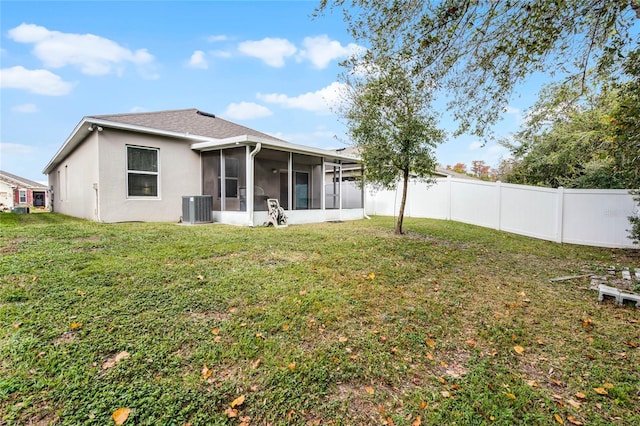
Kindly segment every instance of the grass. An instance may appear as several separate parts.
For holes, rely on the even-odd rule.
[[[131,410],[125,424],[155,425],[370,424],[416,425],[421,424],[640,424],[640,309],[598,302],[586,279],[549,283],[553,277],[603,271],[609,266],[640,266],[637,252],[557,244],[452,222],[407,218],[408,236],[394,236],[392,218],[377,217],[370,221],[294,226],[282,229],[140,223],[98,224],[54,214],[22,215],[0,214],[0,422],[8,424],[113,424],[112,413],[122,406]],[[245,401],[232,407],[232,402],[243,395]]]

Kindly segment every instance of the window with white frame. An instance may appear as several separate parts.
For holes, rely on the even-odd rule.
[[[159,174],[158,159],[159,149],[155,148],[132,146],[127,146],[127,197],[158,197],[158,180]]]
[[[27,203],[27,190],[21,189],[19,191],[19,203],[23,204],[26,203]]]

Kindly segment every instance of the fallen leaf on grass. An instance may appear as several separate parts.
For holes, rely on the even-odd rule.
[[[206,364],[204,364],[201,371],[201,374],[204,379],[206,379],[210,377],[212,375],[213,371],[206,366]]]
[[[574,416],[569,415],[568,417],[568,421],[573,424],[577,426],[580,426],[584,424],[573,417]]]
[[[338,341],[342,343],[347,342],[348,338],[344,336],[340,336],[338,339]]]
[[[581,399],[586,399],[586,395],[582,392],[578,392],[574,395],[578,398]]]
[[[243,404],[245,400],[245,395],[242,395],[238,397],[231,402],[230,406],[233,408],[237,406],[239,406]]]
[[[365,386],[364,388],[367,394],[372,395],[374,394],[374,388],[370,386]]]
[[[422,401],[419,406],[420,411],[421,410],[424,410],[428,405],[429,404],[425,401]]]
[[[600,388],[594,388],[594,391],[599,394],[602,395],[608,395],[608,394],[607,390],[603,387],[598,387]]]
[[[238,410],[234,409],[235,408],[228,407],[224,412],[227,416],[229,418],[234,418],[238,416]]]
[[[130,355],[127,351],[122,351],[113,357],[106,360],[102,365],[102,370],[105,370],[113,367],[122,360],[127,359],[131,356]]]
[[[288,368],[290,371],[294,371],[296,366],[296,363],[294,362],[292,362],[288,364]]]
[[[517,345],[513,347],[513,349],[516,353],[520,355],[521,354],[524,352],[524,348],[522,346],[518,345]]]
[[[564,422],[562,418],[557,414],[554,414],[554,418],[556,422],[560,424],[564,424]]]
[[[421,416],[417,416],[415,420],[411,423],[411,426],[420,426],[421,424]]]
[[[217,328],[212,328],[211,333],[215,335],[218,335],[219,333],[219,328],[215,327]]]
[[[451,396],[450,392],[446,391],[442,391],[440,392],[442,396],[446,398],[450,398]]]
[[[288,331],[290,327],[288,324],[283,324],[282,327],[283,331]]]
[[[12,324],[13,328],[18,328],[22,326],[24,324],[21,322],[16,322]]]
[[[465,343],[471,348],[475,348],[476,344],[477,343],[473,340],[467,340]]]
[[[583,320],[582,325],[583,328],[587,328],[591,326],[593,326],[593,321],[589,318],[587,318]]]
[[[249,426],[250,424],[251,417],[247,416],[246,416],[238,418],[240,421],[239,426]]]
[[[123,407],[116,410],[112,413],[112,418],[114,421],[116,425],[122,425],[127,420],[131,410],[128,408]]]
[[[252,367],[253,369],[257,369],[261,363],[261,359],[260,358],[258,359],[252,363]]]
[[[77,294],[80,296],[84,296],[85,294],[85,292],[80,290],[77,290]]]
[[[567,401],[568,404],[575,408],[580,408],[582,404],[581,403],[574,400],[570,398]]]
[[[614,387],[614,385],[610,383],[604,383],[603,387],[606,389],[610,389]]]
[[[82,323],[76,322],[71,322],[70,325],[71,329],[77,329],[82,327],[83,325]]]
[[[428,359],[433,361],[434,359],[434,358],[431,352],[427,352],[427,354],[426,355]]]
[[[534,380],[529,380],[526,382],[529,386],[533,387],[537,387],[535,388],[539,387],[538,383]]]
[[[516,397],[513,393],[505,393],[505,395],[510,399],[514,399],[515,401]]]
[[[373,280],[375,277],[376,276],[375,273],[371,272],[372,273],[369,273],[367,277],[371,280]]]
[[[434,340],[430,339],[428,339],[424,342],[431,348],[434,348],[436,344]]]

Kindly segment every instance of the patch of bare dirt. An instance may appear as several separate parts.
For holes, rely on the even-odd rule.
[[[69,331],[65,331],[57,338],[52,342],[55,345],[66,344],[70,343],[74,341],[76,337],[75,333]]]

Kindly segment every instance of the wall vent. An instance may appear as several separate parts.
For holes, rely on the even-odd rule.
[[[191,224],[204,223],[209,223],[213,222],[212,216],[213,204],[213,197],[209,195],[202,195],[198,196],[182,196],[182,222]]]

